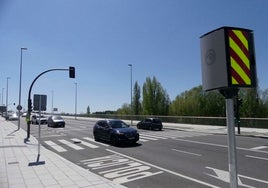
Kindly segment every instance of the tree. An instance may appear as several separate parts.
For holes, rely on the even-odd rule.
[[[170,113],[171,115],[184,116],[225,116],[225,104],[224,97],[220,94],[217,92],[203,92],[201,84],[200,86],[192,88],[191,90],[187,91],[184,92],[176,97],[174,101],[171,102],[170,109]]]
[[[90,113],[90,107],[88,106],[86,111],[89,116]]]
[[[123,115],[127,115],[131,114],[131,111],[130,104],[124,103],[121,108],[120,107],[117,111],[117,113]]]
[[[242,100],[241,112],[241,116],[244,117],[260,117],[264,116],[265,109],[264,111],[263,107],[263,103],[260,98],[259,93],[256,88],[250,88],[248,89],[241,89],[239,93],[239,96]]]
[[[155,77],[152,79],[148,77],[147,76],[146,81],[143,86],[143,104],[142,102],[143,109],[143,113],[146,115],[168,115],[168,113],[170,101],[169,97],[166,91],[162,87]]]
[[[141,114],[141,104],[140,100],[141,96],[140,85],[139,87],[137,80],[134,85],[134,91],[133,104],[132,104],[134,115],[138,115]]]

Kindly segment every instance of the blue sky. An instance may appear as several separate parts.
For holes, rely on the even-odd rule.
[[[76,79],[69,79],[67,71],[57,71],[48,73],[39,78],[33,87],[32,94],[42,94],[47,95],[47,107],[49,112],[52,105],[52,93],[54,93],[53,102],[54,107],[58,108],[58,112],[64,112],[75,113],[75,83],[77,83],[78,100],[77,113],[86,112],[86,107],[90,106],[91,112],[107,110],[116,110],[126,103],[130,103],[130,68],[128,64],[133,64],[133,84],[136,80],[141,87],[147,77],[155,76],[172,100],[180,93],[202,84],[201,71],[200,44],[200,36],[210,31],[223,26],[230,26],[246,28],[254,31],[257,70],[260,89],[268,89],[267,63],[268,55],[267,51],[268,47],[268,0],[227,0],[223,1],[217,0],[69,0],[47,0],[43,1],[29,0],[0,0],[0,92],[2,96],[2,89],[6,87],[7,77],[9,77],[9,103],[16,103],[15,108],[12,104],[8,107],[15,109],[18,103],[20,52],[21,46],[29,49],[23,52],[22,99],[22,106],[26,106],[28,91],[31,83],[36,76],[47,69],[58,68],[67,68],[73,65],[76,69]],[[7,91],[4,89],[4,104]]]

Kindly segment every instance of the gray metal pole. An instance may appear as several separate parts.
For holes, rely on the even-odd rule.
[[[230,184],[230,188],[237,188],[238,186],[237,170],[236,155],[236,149],[235,132],[234,113],[234,105],[233,98],[226,98],[226,116],[227,120],[228,138],[228,145],[229,167]]]
[[[19,88],[19,102],[18,107],[19,107],[18,109],[19,113],[18,118],[19,116],[18,121],[18,131],[20,128],[20,121],[21,107],[21,87],[22,73],[22,52],[23,50],[27,50],[27,48],[21,48],[21,52],[20,65],[20,73]]]
[[[75,119],[77,119],[77,83],[75,83]]]
[[[4,105],[3,101],[4,91],[5,88],[2,88],[2,105]]]
[[[131,85],[130,83],[131,88],[130,92],[131,90],[131,96],[130,94],[131,98],[131,102],[130,106],[131,114],[131,127],[133,124],[133,116],[132,118],[133,112],[133,110],[132,97],[133,99],[132,94],[132,64],[128,64],[128,65],[130,68],[130,79]]]
[[[9,117],[7,116],[8,114],[8,80],[11,78],[9,77],[5,78],[7,79],[6,94],[6,117]]]
[[[54,112],[54,103],[53,105],[54,101],[54,91],[52,91],[52,102],[51,113],[53,116]]]

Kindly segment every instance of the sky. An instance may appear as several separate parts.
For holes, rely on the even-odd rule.
[[[69,71],[52,71],[41,76],[35,83],[32,90],[32,94],[38,94],[47,95],[47,112],[51,111],[52,107],[57,108],[59,113],[75,113],[75,93],[77,84],[77,113],[85,113],[88,106],[91,112],[110,110],[116,110],[126,103],[130,104],[131,97],[131,67],[127,66],[132,63],[132,76],[133,84],[137,81],[141,89],[147,77],[156,77],[168,94],[171,101],[178,95],[185,91],[202,84],[200,36],[220,27],[229,26],[250,29],[254,31],[257,74],[259,87],[263,90],[268,88],[268,60],[268,0],[262,0],[172,0],[47,0],[43,1],[33,0],[0,0],[0,92],[4,105],[6,101],[6,89],[8,80],[8,109],[15,109],[19,102],[19,84],[20,76],[21,48],[28,48],[22,51],[22,81],[21,106],[26,109],[29,88],[34,79],[41,73],[49,69],[67,69],[72,65],[76,70],[76,79],[69,78]]]

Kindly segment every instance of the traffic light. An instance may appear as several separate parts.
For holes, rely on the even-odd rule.
[[[69,77],[71,78],[75,78],[75,67],[69,67]]]

